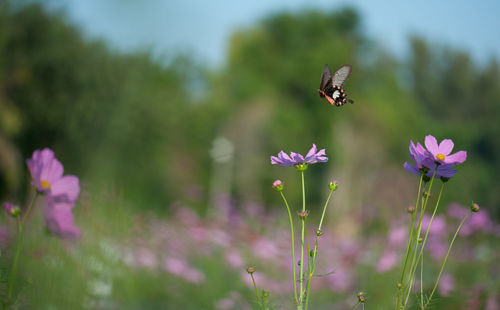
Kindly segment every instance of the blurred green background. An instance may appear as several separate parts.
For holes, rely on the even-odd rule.
[[[418,180],[404,171],[401,164],[408,159],[409,140],[423,142],[425,135],[432,134],[440,140],[450,137],[455,143],[455,150],[467,150],[468,158],[447,188],[442,205],[457,201],[465,205],[477,201],[497,222],[500,218],[499,174],[500,170],[500,74],[497,56],[477,61],[461,48],[430,40],[424,35],[408,36],[406,51],[402,57],[394,56],[380,41],[366,33],[362,17],[354,7],[333,7],[328,10],[311,8],[271,13],[243,27],[231,30],[225,57],[218,65],[205,64],[192,53],[172,50],[167,60],[161,60],[152,50],[126,51],[112,47],[104,40],[89,39],[64,12],[40,3],[0,0],[0,200],[24,202],[30,192],[28,174],[24,162],[36,148],[51,147],[65,166],[65,172],[81,177],[82,193],[75,219],[83,231],[82,242],[70,252],[88,262],[90,253],[98,253],[106,240],[124,240],[148,232],[136,227],[140,221],[169,220],[181,204],[188,206],[206,219],[217,209],[219,193],[226,194],[237,211],[251,203],[259,205],[266,214],[283,211],[277,196],[269,187],[276,177],[285,180],[290,201],[300,199],[297,173],[292,169],[270,167],[269,157],[282,150],[304,153],[315,143],[327,151],[329,164],[311,166],[308,175],[310,210],[317,214],[325,195],[325,183],[336,178],[341,184],[333,215],[339,219],[351,218],[339,233],[364,237],[364,226],[354,220],[360,214],[382,216],[401,215],[413,201]],[[202,287],[166,293],[161,290],[169,281],[152,272],[130,274],[123,286],[136,293],[135,302],[129,301],[130,309],[212,309],[213,303],[203,303],[220,293],[206,294],[204,301],[182,304],[183,292],[203,291]],[[346,63],[353,64],[353,73],[344,86],[355,104],[337,108],[329,106],[317,93],[320,75],[325,62],[333,69]],[[74,297],[75,304],[49,302],[53,291],[46,300],[33,292],[25,294],[44,305],[43,309],[74,309],[89,297]],[[69,259],[57,240],[50,239],[45,246],[59,260]],[[74,276],[71,292],[82,291],[86,280]],[[125,308],[122,304],[110,302],[83,308]],[[205,268],[217,277],[223,267],[215,263]],[[34,275],[52,272],[32,265]],[[151,292],[140,282],[159,283]],[[246,296],[251,299],[249,289],[238,283]],[[498,254],[497,236],[491,243]],[[32,285],[36,290],[43,280]]]

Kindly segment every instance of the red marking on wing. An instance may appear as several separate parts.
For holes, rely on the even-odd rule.
[[[323,92],[325,91],[319,90],[318,91],[322,97],[323,97],[332,105],[336,104],[335,103],[335,102],[332,98],[325,94],[327,93]]]

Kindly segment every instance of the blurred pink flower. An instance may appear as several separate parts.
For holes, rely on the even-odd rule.
[[[239,252],[236,250],[230,250],[225,254],[225,258],[229,265],[234,268],[237,269],[242,269],[245,263]]]
[[[195,284],[199,284],[205,281],[205,275],[199,270],[190,266],[184,261],[179,259],[173,258],[166,258],[164,262],[164,269],[168,272],[181,278],[187,281]]]
[[[496,310],[500,309],[500,304],[499,300],[494,296],[496,295],[493,295],[489,297],[486,303],[485,310]]]
[[[446,222],[443,216],[439,215],[436,215],[433,220],[430,228],[429,235],[442,236],[446,235]],[[427,229],[431,218],[428,214],[424,214],[422,221],[422,232],[425,232]]]
[[[466,216],[469,211],[469,209],[464,207],[457,203],[451,203],[448,207],[447,214],[451,217],[457,219],[462,219]]]
[[[269,259],[276,258],[279,254],[279,250],[275,242],[271,240],[263,238],[259,238],[253,245],[253,252],[255,256],[264,259]]]
[[[439,294],[442,296],[447,296],[453,291],[455,287],[455,283],[454,279],[450,274],[446,273],[444,273],[441,277],[438,287]]]
[[[376,271],[380,273],[382,273],[390,270],[396,266],[398,262],[398,256],[395,251],[390,250],[386,250],[379,259],[379,260],[376,266]]]
[[[49,197],[47,201],[47,204],[44,209],[44,216],[46,224],[49,230],[54,234],[60,237],[65,238],[71,238],[69,239],[79,238],[81,234],[80,229],[76,226],[72,212],[72,208],[74,207],[74,203],[65,201],[57,201],[56,199]]]
[[[398,247],[405,244],[406,241],[407,243],[408,233],[408,228],[404,226],[399,226],[393,225],[390,230],[389,233],[389,242],[390,246],[397,247]]]
[[[334,273],[326,277],[327,281],[327,282],[334,291],[343,293],[347,292],[350,288],[352,284],[352,274],[348,272],[345,268],[336,268]]]
[[[487,210],[482,209],[480,212],[472,214],[467,220],[462,227],[461,231],[458,233],[461,235],[470,235],[476,232],[481,231],[484,233],[495,233],[495,224],[490,218],[489,214]]]
[[[449,245],[448,243],[442,240],[437,236],[429,236],[429,238],[426,245],[426,251],[428,251],[430,255],[434,260],[438,260],[439,261],[444,258],[448,249]]]

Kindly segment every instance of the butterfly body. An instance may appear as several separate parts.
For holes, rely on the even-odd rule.
[[[348,102],[352,104],[354,101],[347,98],[347,95],[342,86],[349,76],[352,71],[352,67],[349,65],[344,65],[339,69],[332,75],[328,64],[326,64],[323,71],[321,78],[320,89],[317,90],[321,98],[325,98],[331,105],[341,106]]]

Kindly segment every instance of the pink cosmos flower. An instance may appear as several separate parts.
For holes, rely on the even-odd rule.
[[[435,137],[431,135],[427,135],[425,139],[425,145],[428,152],[432,155],[432,159],[436,162],[443,164],[458,164],[462,163],[466,160],[467,156],[467,151],[460,151],[450,155],[450,154],[453,149],[454,145],[453,141],[449,139],[445,139],[438,145],[437,141]]]
[[[284,151],[280,151],[277,157],[275,156],[271,156],[271,164],[275,164],[283,166],[292,166],[302,164],[313,164],[319,162],[326,162],[329,160],[327,159],[325,149],[321,149],[320,151],[317,151],[317,147],[314,143],[312,147],[308,152],[305,157],[303,155],[293,152],[290,153],[290,155],[286,154]]]
[[[60,237],[65,238],[72,239],[79,238],[81,234],[80,229],[76,226],[72,212],[72,208],[74,207],[74,203],[65,201],[59,201],[53,198],[49,197],[46,205],[44,211],[44,216],[46,224],[49,230],[54,234]]]
[[[47,148],[40,150],[35,150],[32,157],[26,161],[32,177],[32,184],[36,187],[37,191],[48,195],[47,202],[44,211],[44,216],[46,224],[49,230],[56,235],[65,238],[76,238],[80,237],[80,230],[75,224],[74,218],[72,211],[80,191],[79,180],[76,176],[69,175],[63,176],[64,168],[60,161],[55,158],[54,153],[51,149]]]
[[[79,181],[77,177],[71,175],[63,176],[64,169],[62,164],[54,157],[54,152],[48,148],[41,150],[35,150],[31,159],[27,159],[27,165],[30,171],[32,178],[32,183],[39,192],[45,193],[52,197],[57,197],[60,199],[65,199],[68,201],[75,201],[79,194]]]
[[[436,165],[433,155],[428,151],[419,143],[415,145],[413,141],[410,140],[410,144],[409,149],[410,153],[410,157],[414,162],[414,164],[409,163],[405,162],[403,166],[409,172],[416,175],[421,175],[422,172],[425,172],[425,176],[431,178],[433,175],[437,178],[451,178],[457,171],[453,169],[453,164]],[[434,175],[434,169],[437,169],[436,173]]]

